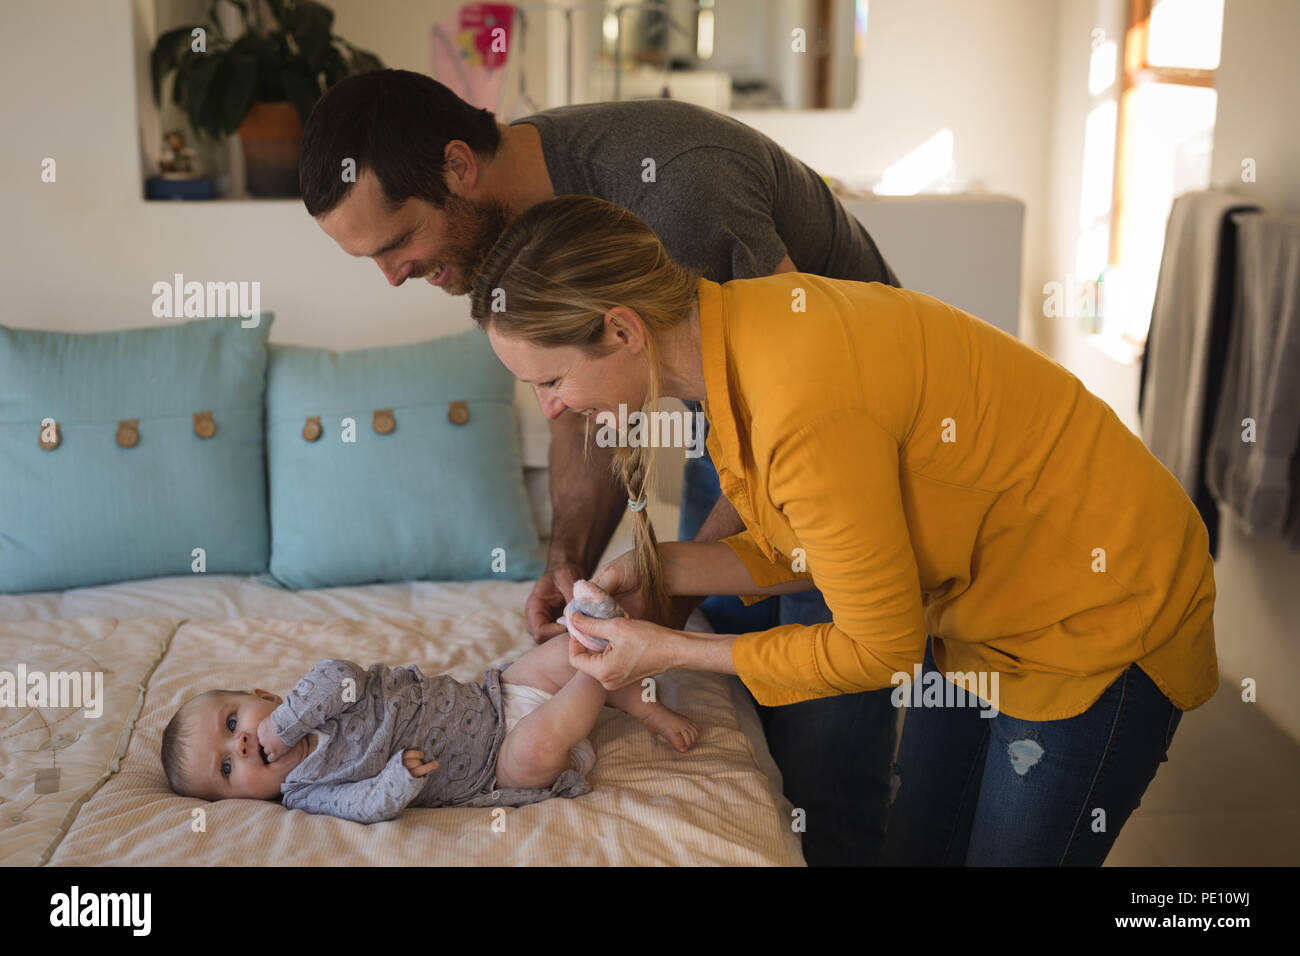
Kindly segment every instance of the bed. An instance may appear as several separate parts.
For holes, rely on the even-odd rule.
[[[95,587],[0,595],[0,669],[104,675],[100,697],[79,707],[13,706],[0,709],[0,861],[9,866],[164,865],[803,865],[798,836],[754,708],[734,677],[677,671],[659,680],[660,698],[700,724],[702,736],[690,753],[679,755],[624,714],[607,707],[590,737],[598,756],[588,795],[505,810],[407,809],[395,820],[368,826],[257,801],[207,802],[175,796],[167,787],[158,756],[162,727],[178,705],[201,688],[263,686],[282,694],[320,658],[337,655],[362,662],[415,663],[423,671],[476,681],[484,668],[502,665],[532,646],[521,611],[532,585],[525,581],[420,581],[287,591],[245,575],[164,576]],[[539,528],[548,529],[545,432],[530,394],[519,397],[527,483]],[[652,505],[658,526],[675,527],[675,508],[662,497]],[[623,527],[607,552],[616,553],[629,543]],[[698,613],[688,626],[708,630]]]

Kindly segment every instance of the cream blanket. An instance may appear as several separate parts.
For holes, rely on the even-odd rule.
[[[503,665],[531,647],[518,612],[471,600],[461,615],[427,620],[372,619],[191,621],[151,618],[0,622],[0,670],[103,672],[102,713],[64,707],[4,708],[0,716],[0,863],[71,865],[509,865],[513,864],[718,865],[802,864],[797,841],[775,785],[740,727],[732,682],[718,675],[677,672],[658,681],[660,699],[699,723],[702,737],[690,754],[679,755],[622,713],[607,708],[590,738],[597,754],[592,793],[579,798],[499,810],[410,809],[393,821],[366,826],[257,801],[206,802],[175,796],[167,789],[157,752],[162,729],[179,703],[209,687],[263,687],[282,694],[321,657],[338,656],[362,662],[415,663],[427,674],[448,672],[460,680],[476,680],[485,667]],[[52,767],[59,768],[54,792],[36,794],[36,770],[49,788]]]

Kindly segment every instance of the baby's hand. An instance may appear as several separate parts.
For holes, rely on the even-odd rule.
[[[275,732],[271,718],[268,714],[259,725],[257,729],[258,742],[266,753],[268,762],[273,762],[288,752],[288,748]]]
[[[440,765],[435,761],[423,762],[424,755],[422,750],[408,749],[403,752],[403,764],[414,777],[423,777]]]

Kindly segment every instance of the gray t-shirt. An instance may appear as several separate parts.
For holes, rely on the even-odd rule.
[[[479,807],[520,806],[555,797],[575,797],[591,791],[590,783],[572,768],[561,773],[549,788],[497,788],[496,761],[506,733],[502,713],[499,668],[485,671],[482,685],[461,683],[446,675],[426,676],[414,665],[394,669],[379,663],[365,669],[348,660],[324,659],[302,678],[271,715],[273,729],[289,748],[311,732],[321,733],[316,749],[289,773],[281,787],[284,806],[369,823],[392,819],[405,807]],[[414,777],[401,761],[406,749],[422,750],[426,761],[438,759],[440,766],[422,777]]]
[[[788,253],[797,270],[833,278],[901,284],[860,222],[842,207],[820,176],[765,135],[730,117],[680,101],[656,99],[566,106],[543,111],[510,124],[529,123],[538,129],[547,168],[556,194],[587,194],[621,205],[643,219],[656,232],[672,259],[716,282],[770,275]],[[645,181],[648,160],[653,160],[654,181]]]

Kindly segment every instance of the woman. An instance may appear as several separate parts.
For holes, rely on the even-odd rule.
[[[610,642],[599,655],[571,640],[572,662],[611,689],[675,667],[738,674],[761,704],[780,705],[852,691],[896,686],[899,705],[908,704],[886,846],[887,862],[910,864],[1100,865],[1163,759],[1182,712],[1204,704],[1218,687],[1212,621],[1215,590],[1206,529],[1180,485],[1103,403],[1062,367],[1007,334],[931,297],[883,286],[791,273],[718,285],[672,262],[646,224],[618,206],[586,196],[560,196],[530,208],[503,233],[475,279],[472,312],[505,365],[535,387],[547,415],[654,408],[661,394],[704,402],[723,492],[745,521],[746,531],[717,543],[656,543],[644,510],[650,447],[620,448],[619,465],[636,519],[636,548],[595,577],[637,616],[653,616],[669,594],[733,594],[757,598],[816,585],[824,594],[835,620],[735,636],[688,634],[642,620],[575,619],[580,630]]]

